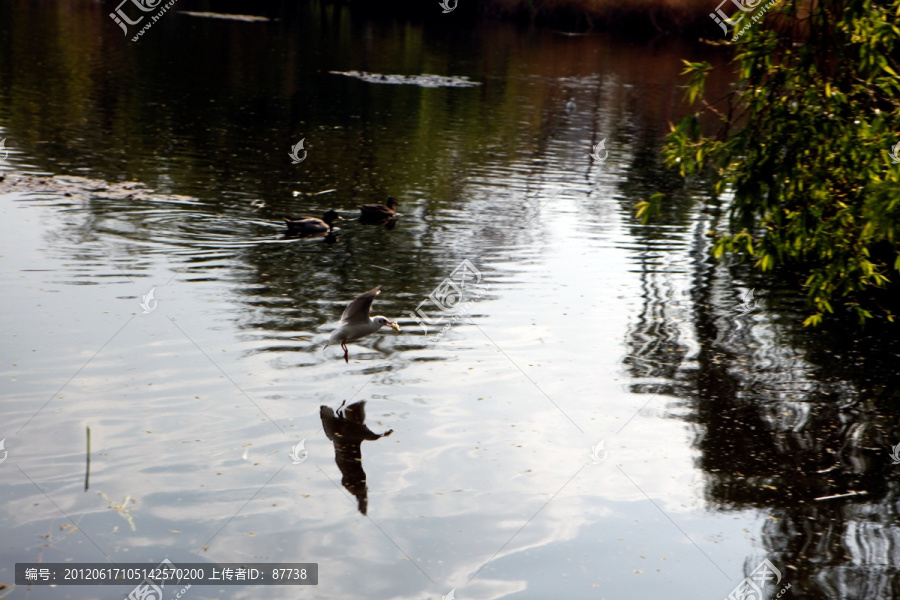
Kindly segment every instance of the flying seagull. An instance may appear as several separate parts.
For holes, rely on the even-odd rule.
[[[347,306],[341,317],[341,325],[334,331],[325,347],[339,341],[344,352],[345,362],[349,363],[348,352],[346,342],[364,337],[377,331],[384,326],[389,325],[394,331],[399,332],[400,328],[398,324],[383,316],[370,317],[371,306],[375,298],[380,292],[380,285],[358,296]]]

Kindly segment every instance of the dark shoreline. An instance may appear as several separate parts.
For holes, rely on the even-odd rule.
[[[531,0],[492,0],[488,2],[477,2],[473,0],[446,0],[452,9],[450,13],[443,13],[439,0],[418,1],[398,0],[392,3],[375,5],[361,1],[325,0],[325,4],[349,6],[356,12],[395,16],[402,15],[416,19],[430,20],[445,19],[495,20],[554,29],[567,34],[579,34],[605,32],[618,32],[634,34],[676,34],[691,38],[702,37],[718,38],[719,30],[708,14],[717,7],[714,1],[685,0],[680,2],[625,1],[592,3],[584,0],[551,0],[542,2]]]

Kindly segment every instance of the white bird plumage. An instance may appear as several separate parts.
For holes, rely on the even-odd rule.
[[[353,299],[341,315],[341,325],[334,331],[325,347],[339,341],[344,352],[345,362],[349,362],[348,353],[346,342],[361,338],[371,334],[388,324],[395,331],[400,331],[398,324],[384,316],[370,317],[371,306],[375,298],[380,292],[380,285]]]

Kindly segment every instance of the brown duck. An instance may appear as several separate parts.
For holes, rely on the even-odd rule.
[[[385,205],[381,204],[369,204],[359,205],[360,213],[360,221],[371,223],[380,223],[388,220],[396,216],[397,212],[396,207],[400,203],[393,197],[389,197]]]
[[[343,219],[335,210],[331,209],[325,213],[321,219],[313,217],[303,217],[296,219],[288,217],[284,217],[284,221],[289,233],[298,234],[309,234],[326,233],[331,231],[333,221]]]

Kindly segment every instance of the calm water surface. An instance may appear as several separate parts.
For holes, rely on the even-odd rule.
[[[628,598],[723,599],[765,558],[778,568],[782,580],[762,597],[817,598],[899,598],[898,473],[889,448],[900,441],[897,344],[881,331],[802,332],[802,295],[753,280],[748,268],[708,262],[709,235],[723,219],[686,190],[648,227],[634,220],[634,204],[671,185],[657,154],[668,123],[681,115],[680,60],[725,60],[713,47],[602,35],[576,36],[459,20],[452,14],[423,23],[355,14],[348,6],[232,7],[276,20],[244,22],[178,14],[177,10],[213,10],[203,2],[183,0],[134,43],[108,18],[112,3],[11,1],[0,4],[0,132],[9,152],[0,186],[3,417],[0,432],[8,457],[0,466],[0,584],[12,585],[15,562],[317,562],[318,587],[193,586],[185,598],[440,598],[453,590],[458,599]],[[481,274],[479,291],[447,331],[421,329],[410,314],[465,259]],[[350,344],[349,365],[336,347],[322,349],[348,300],[379,284],[383,290],[373,307],[402,325]],[[331,207],[343,213],[336,240],[283,238],[282,215],[319,215]],[[130,587],[17,587],[6,598],[123,598]],[[468,78],[472,87],[377,84],[330,71]],[[401,213],[393,229],[357,223],[355,205],[397,196]],[[321,417],[344,402],[366,401],[366,422],[328,420]],[[287,153],[302,138],[307,156],[294,165]],[[91,430],[90,482],[85,490],[86,428]],[[721,94],[727,81],[712,81],[710,95]]]

